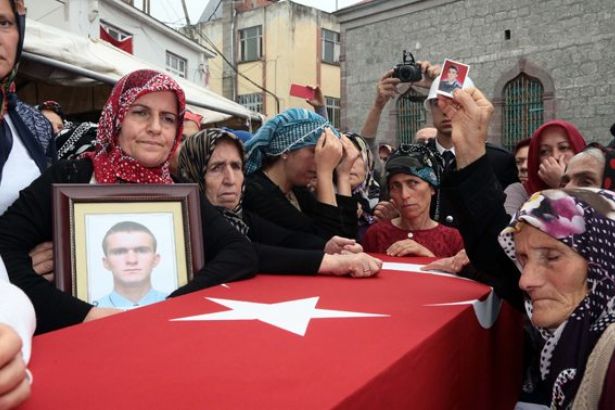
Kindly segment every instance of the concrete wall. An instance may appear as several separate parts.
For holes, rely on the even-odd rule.
[[[471,65],[470,75],[480,89],[496,102],[501,97],[502,87],[521,71],[540,77],[552,99],[545,104],[545,118],[563,118],[576,124],[588,141],[610,141],[608,129],[615,120],[615,26],[612,0],[467,0],[463,1],[447,0],[406,1],[396,0],[374,0],[369,3],[354,6],[336,13],[342,27],[342,85],[342,123],[353,128],[360,127],[373,101],[377,81],[386,70],[401,61],[401,49],[412,49],[417,58],[439,63],[448,57]],[[398,142],[392,101],[383,114],[378,137],[380,141]],[[501,134],[501,112],[497,111],[489,134],[497,143]],[[505,40],[504,30],[510,30],[511,40]],[[421,47],[416,50],[417,41]]]
[[[310,107],[303,99],[289,96],[289,92],[291,83],[306,85],[320,85],[324,95],[335,97],[340,96],[340,66],[323,64],[320,60],[320,29],[325,28],[339,32],[339,26],[334,16],[309,7],[286,1],[238,13],[236,17],[234,53],[225,53],[227,58],[239,60],[239,30],[259,25],[263,26],[263,56],[260,62],[237,62],[238,71],[279,97],[280,111],[293,107]],[[224,36],[223,30],[231,30],[232,22],[219,19],[199,26],[203,34],[210,38],[220,50],[231,50],[222,40],[231,36]],[[217,56],[210,63],[210,86],[213,91],[223,92],[223,61]],[[257,87],[240,76],[236,80],[237,95],[263,92]],[[265,114],[271,116],[276,114],[276,101],[274,97],[264,93],[265,101]]]
[[[226,63],[223,60],[220,54],[217,53],[213,58],[208,59],[208,69],[209,71],[207,87],[211,90],[223,96],[223,69]],[[201,29],[201,33],[212,41],[219,50],[222,50],[223,44],[223,40],[222,21],[218,20],[219,21],[213,21],[207,25],[203,25]],[[225,97],[232,99],[234,97],[225,95]],[[199,42],[206,44],[203,40],[199,39]]]
[[[187,79],[204,87],[206,62],[205,55],[197,46],[187,44],[187,39],[178,39],[178,35],[138,10],[134,9],[129,11],[115,0],[88,0],[68,1],[64,4],[48,0],[29,0],[27,4],[28,8],[28,18],[80,35],[99,38],[100,19],[120,29],[133,35],[133,54],[138,57],[162,69],[166,67],[166,50],[187,59]]]

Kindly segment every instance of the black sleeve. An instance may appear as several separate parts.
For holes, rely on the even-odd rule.
[[[253,242],[259,260],[258,271],[263,273],[286,274],[316,274],[324,256],[323,249],[326,243],[324,239],[314,235],[297,231],[292,231],[279,226],[248,211],[244,211],[244,219],[249,227],[248,236]]]
[[[356,210],[356,202],[353,198],[336,195],[337,206],[332,205],[319,202],[312,192],[305,188],[295,188],[293,190],[298,200],[303,212],[302,213],[307,216],[312,227],[317,230],[316,234],[328,240],[333,236],[338,235],[346,237],[355,238],[357,229]],[[347,211],[351,203],[354,203],[355,214],[355,225],[349,228],[347,219],[349,219]]]
[[[245,219],[249,227],[248,236],[252,241],[268,245],[290,248],[303,249],[312,249],[323,250],[326,243],[324,239],[315,235],[308,233],[286,229],[251,212],[244,210]]]
[[[203,238],[205,255],[205,265],[193,278],[189,283],[173,292],[170,296],[176,296],[188,293],[208,287],[220,284],[253,277],[256,271],[258,260],[252,244],[240,232],[230,225],[218,210],[210,204],[206,198],[200,195]]]
[[[518,171],[515,160],[514,155],[501,147],[488,143],[487,143],[486,147],[490,165],[502,189],[503,190],[511,184],[519,181],[518,176]]]
[[[28,254],[30,250],[40,243],[52,240],[52,184],[56,182],[83,182],[88,179],[86,175],[77,176],[82,170],[75,167],[76,161],[58,163],[50,168],[21,192],[19,197],[0,218],[0,254],[6,266],[10,281],[24,291],[34,305],[37,321],[36,333],[42,333],[82,322],[92,306],[60,290],[33,270],[32,261]],[[60,271],[54,274],[61,275]],[[91,176],[91,166],[89,172]]]
[[[288,229],[310,233],[327,240],[333,236],[342,234],[341,225],[341,220],[338,208],[331,205],[319,203],[313,196],[308,196],[304,190],[294,190],[303,211],[298,210],[286,199],[281,191],[257,172],[257,173],[247,178],[243,204],[246,209],[278,225]]]
[[[358,209],[358,202],[356,198],[342,195],[336,195],[337,204],[340,211],[341,223],[341,236],[352,239],[356,239],[358,234],[358,217],[357,213]]]
[[[324,251],[320,250],[302,249],[297,249],[268,245],[261,243],[255,242],[254,247],[258,255],[259,265],[258,270],[263,273],[278,274],[301,274],[308,275],[317,273],[324,256]]]
[[[461,170],[447,174],[443,179],[441,189],[446,190],[452,199],[458,219],[458,228],[462,235],[468,256],[473,266],[480,271],[499,295],[518,308],[522,307],[522,294],[518,285],[520,274],[517,268],[504,252],[498,242],[498,234],[509,224],[510,218],[506,213],[503,205],[505,196],[495,176],[487,157],[484,156]]]

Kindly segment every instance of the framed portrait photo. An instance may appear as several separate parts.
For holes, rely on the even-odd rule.
[[[176,289],[186,284],[192,278],[192,274],[204,266],[204,258],[198,186],[194,184],[156,185],[123,184],[103,185],[80,184],[53,184],[55,281],[57,287],[82,300],[100,307],[128,308],[150,304],[163,300]]]

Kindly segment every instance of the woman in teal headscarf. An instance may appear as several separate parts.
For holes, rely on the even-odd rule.
[[[354,162],[360,153],[346,137],[341,137],[328,121],[319,115],[303,109],[290,109],[266,122],[247,143],[246,175],[248,175],[244,200],[245,208],[279,225],[290,229],[312,233],[328,239],[335,235],[355,238],[357,229],[357,202],[351,197],[350,171]],[[307,186],[313,179],[317,180],[316,197],[308,190]],[[333,181],[335,172],[338,192],[336,196]]]

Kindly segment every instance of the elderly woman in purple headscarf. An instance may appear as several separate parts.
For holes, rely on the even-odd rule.
[[[534,362],[524,387],[529,401],[559,409],[576,408],[609,409],[615,408],[615,266],[615,252],[612,247],[615,237],[615,195],[610,191],[594,189],[572,189],[568,190],[547,190],[536,193],[523,206],[508,227],[500,235],[500,244],[521,272],[519,286],[526,296],[525,306],[539,350],[539,359]]]

